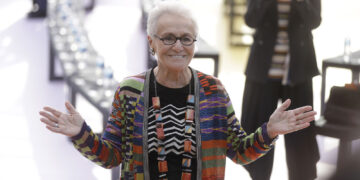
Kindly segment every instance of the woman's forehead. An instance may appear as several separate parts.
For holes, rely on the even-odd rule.
[[[183,35],[185,34],[194,35],[195,31],[195,27],[193,22],[191,19],[183,17],[178,15],[173,15],[167,14],[162,16],[158,19],[157,26],[157,33],[162,34],[166,34]]]

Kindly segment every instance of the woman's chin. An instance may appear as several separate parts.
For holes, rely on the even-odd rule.
[[[176,71],[182,70],[188,67],[189,63],[184,61],[172,61],[171,63],[167,63],[166,66],[167,68],[173,70],[178,70]]]
[[[178,72],[185,70],[188,66],[188,64],[174,64],[169,66],[168,65],[168,69],[171,71],[175,71]]]

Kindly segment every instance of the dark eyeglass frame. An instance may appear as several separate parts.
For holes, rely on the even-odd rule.
[[[175,41],[172,43],[166,43],[165,37],[162,38],[159,36],[155,34],[154,33],[154,37],[155,37],[162,41],[164,45],[172,45],[174,44],[179,40],[182,45],[185,46],[189,46],[194,45],[192,44],[198,40],[196,39],[195,39],[191,37],[184,36],[180,37],[177,37],[173,35],[167,35],[166,37],[175,37]],[[187,38],[191,38],[192,40],[193,41],[188,44],[185,43],[184,45],[183,39],[186,37]]]

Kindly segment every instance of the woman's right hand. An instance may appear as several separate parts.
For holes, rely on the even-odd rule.
[[[66,102],[65,105],[69,113],[64,113],[50,107],[44,107],[42,111],[38,113],[42,116],[39,120],[45,124],[46,124],[46,128],[53,132],[63,134],[69,137],[71,137],[75,136],[80,133],[80,131],[84,122],[84,120],[81,116],[71,104],[72,103]]]

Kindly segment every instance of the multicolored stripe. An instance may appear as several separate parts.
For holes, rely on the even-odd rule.
[[[259,128],[254,133],[247,135],[241,127],[239,122],[235,115],[230,99],[224,87],[219,80],[214,77],[198,72],[198,76],[200,85],[200,120],[201,142],[202,179],[224,179],[225,173],[225,165],[226,157],[228,157],[238,164],[246,164],[251,162],[264,155],[267,151],[271,149],[271,142],[267,134],[266,124]],[[85,123],[79,135],[72,138],[74,145],[85,157],[98,164],[106,168],[111,168],[117,166],[121,163],[121,179],[144,179],[143,148],[143,126],[144,104],[144,92],[145,73],[136,76],[130,77],[121,82],[115,94],[110,115],[105,132],[101,138],[97,137]],[[187,165],[191,163],[185,160],[182,164]]]

